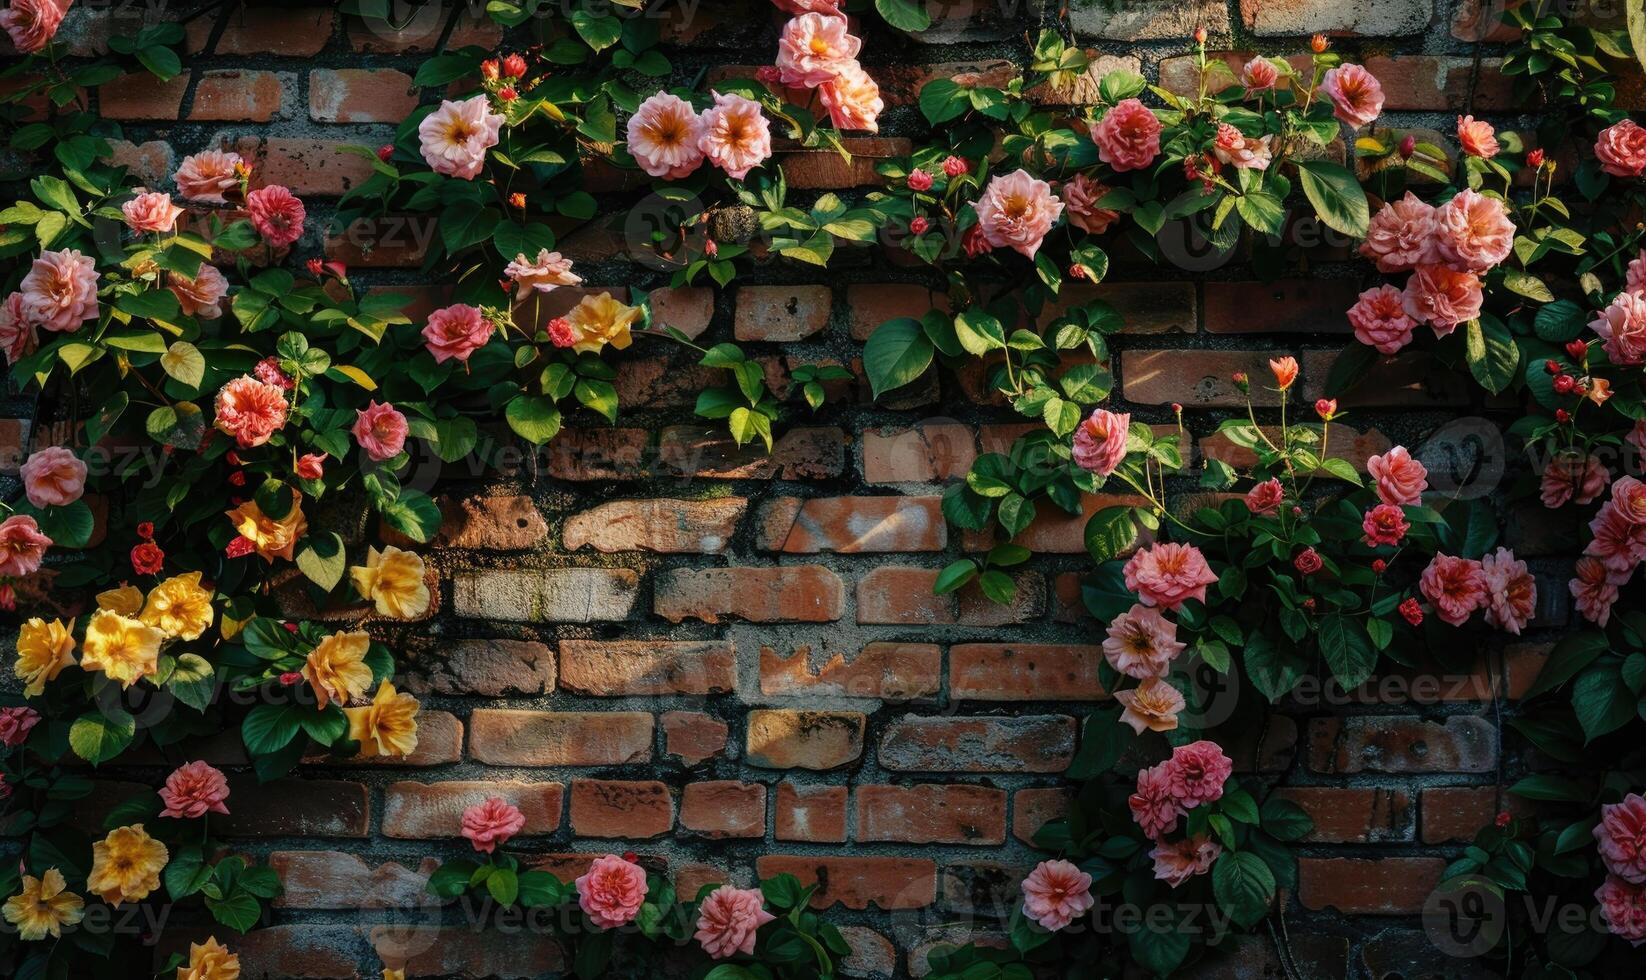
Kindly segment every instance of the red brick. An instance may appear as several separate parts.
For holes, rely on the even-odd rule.
[[[795,286],[743,286],[737,291],[734,336],[743,341],[793,342],[803,340],[821,331],[827,326],[832,310],[832,293],[827,286],[799,285]]]
[[[644,839],[665,834],[673,827],[674,805],[667,786],[661,782],[578,779],[571,784],[570,817],[572,829],[578,836],[591,837]]]
[[[906,715],[886,725],[877,752],[882,768],[896,771],[1013,772],[1060,772],[1066,768],[1073,754],[1075,739],[1074,719],[1059,715],[1021,715],[1010,717],[925,717]]]
[[[556,678],[555,658],[547,646],[539,642],[504,639],[471,639],[419,645],[406,653],[396,683],[412,693],[469,694],[497,697],[514,694],[535,695],[554,691]]]
[[[1361,289],[1358,280],[1303,279],[1268,282],[1212,282],[1205,285],[1205,324],[1208,332],[1217,334],[1282,333],[1334,334],[1352,332],[1346,314]],[[1267,376],[1253,373],[1254,379]]]
[[[283,925],[258,928],[234,937],[231,948],[240,959],[241,976],[249,980],[278,977],[284,980],[335,980],[357,976],[358,959],[371,953],[357,948],[360,941],[358,928],[353,925],[330,925],[306,923],[299,925]],[[168,943],[177,942],[175,951],[187,958],[189,941],[204,942],[207,934],[189,935],[181,926],[164,930],[156,951],[157,967],[165,958],[162,952]]]
[[[145,72],[126,75],[98,89],[100,112],[103,117],[114,120],[175,120],[179,116],[182,100],[189,84],[189,74],[185,72],[164,82]]]
[[[820,770],[836,768],[856,760],[862,753],[866,719],[862,712],[824,711],[796,711],[772,709],[752,709],[747,713],[746,760],[749,765],[775,769],[802,768]]]
[[[652,291],[649,296],[654,326],[668,326],[680,331],[689,338],[694,339],[701,335],[708,327],[715,311],[715,290],[705,287],[664,287]]]
[[[1451,716],[1443,722],[1428,721],[1412,716],[1383,716],[1357,715],[1343,718],[1315,718],[1310,721],[1308,760],[1310,768],[1320,772],[1348,773],[1365,772],[1411,773],[1434,772],[1486,772],[1495,769],[1497,757],[1497,737],[1491,721],[1477,716]]]
[[[675,624],[692,617],[714,624],[729,616],[754,622],[830,622],[839,618],[843,610],[844,592],[840,578],[832,571],[821,566],[807,565],[772,568],[751,568],[667,569],[660,573],[655,583],[654,612]]]
[[[867,909],[871,903],[885,910],[921,908],[934,903],[936,886],[936,865],[930,860],[890,857],[809,857],[786,855],[765,855],[757,860],[757,869],[762,879],[785,873],[794,875],[804,885],[819,884],[811,900],[812,908],[823,909],[838,903],[853,909]]]
[[[408,978],[445,977],[449,976],[522,978],[558,974],[564,971],[566,957],[558,941],[551,936],[518,929],[505,941],[500,941],[496,932],[466,926],[433,926],[420,920],[416,925],[404,923],[371,927],[369,936],[378,961],[404,970]],[[357,976],[351,972],[340,976]]]
[[[862,470],[865,482],[875,484],[942,481],[962,477],[969,471],[977,455],[975,431],[969,426],[958,423],[931,420],[911,427],[898,429],[884,428],[867,430],[862,434],[863,450]]]
[[[441,527],[430,544],[435,547],[496,551],[524,550],[538,544],[548,536],[548,527],[530,497],[522,495],[468,497],[458,501],[445,496],[438,498],[442,514]]]
[[[1001,605],[985,597],[974,581],[949,595],[935,595],[934,589],[939,569],[881,566],[868,571],[856,584],[857,621],[862,624],[898,624],[923,625],[955,623],[974,626],[996,626],[1031,621],[1045,613],[1046,597],[1044,580],[1035,572],[1017,572],[1012,577],[1018,591],[1011,605]]]
[[[682,790],[680,821],[682,830],[713,838],[744,838],[763,837],[765,831],[766,787],[760,784],[731,781],[690,782]]]
[[[309,78],[309,114],[317,122],[384,122],[397,124],[409,116],[418,104],[418,97],[410,75],[391,69],[318,69],[311,72]]]
[[[1098,680],[1098,665],[1104,660],[1101,647],[1093,645],[1011,644],[956,644],[949,651],[949,684],[951,697],[992,701],[1035,700],[1094,700],[1108,697]]]
[[[1048,822],[1066,817],[1073,802],[1073,795],[1070,790],[1062,788],[1031,788],[1019,790],[1013,794],[1012,833],[1021,841],[1032,844],[1036,833]]]
[[[728,727],[725,723],[700,712],[682,711],[664,712],[660,719],[663,731],[666,754],[677,758],[689,766],[695,766],[709,759],[723,755],[727,744]]]
[[[286,8],[276,7],[253,7],[240,5],[230,14],[224,30],[210,53],[218,55],[243,55],[266,54],[294,57],[312,57],[323,49],[332,36],[333,12],[331,8],[320,6]],[[189,50],[202,52],[218,20],[215,16],[194,17],[186,26]]]
[[[813,671],[809,664],[810,648],[800,646],[786,659],[771,647],[763,646],[760,652],[760,685],[762,694],[780,696],[833,696],[905,700],[935,696],[940,688],[941,651],[935,644],[868,643],[850,662],[838,652]]]
[[[722,428],[667,426],[659,437],[657,463],[662,472],[679,476],[730,479],[782,479],[799,480],[832,478],[844,473],[846,435],[836,427],[795,427],[778,436],[770,453],[757,441],[738,448]]]
[[[1347,7],[1332,0],[1240,0],[1240,13],[1246,28],[1260,37],[1306,35],[1314,33],[1382,38],[1420,34],[1434,18],[1434,7],[1425,0],[1380,0],[1376,3]]]
[[[575,692],[603,696],[652,696],[674,694],[703,695],[728,692],[736,688],[736,664],[732,641],[599,641],[569,639],[560,641],[560,686]]]
[[[1005,838],[1006,794],[1004,790],[968,785],[870,786],[856,788],[857,839],[863,841],[884,841],[921,844],[938,843],[982,845],[1003,843]]]
[[[607,502],[569,517],[563,529],[563,546],[574,551],[587,545],[601,552],[720,553],[726,548],[747,506],[747,498],[725,497],[700,501],[664,498]]]
[[[651,433],[643,429],[589,429],[567,428],[548,445],[548,474],[557,479],[575,481],[623,479],[636,479],[646,475],[651,461],[647,451]]]
[[[1305,909],[1318,910],[1330,907],[1348,915],[1397,915],[1418,913],[1439,882],[1446,861],[1438,857],[1399,857],[1365,859],[1303,857],[1299,859],[1298,897]]]
[[[470,753],[478,761],[495,765],[522,766],[579,766],[612,765],[650,761],[652,754],[653,716],[642,712],[560,712],[496,709],[477,709],[470,715]]]
[[[908,156],[912,149],[912,141],[902,138],[846,138],[841,141],[851,156],[848,161],[834,150],[788,150],[788,140],[775,140],[777,152],[775,162],[784,168],[790,190],[841,189],[868,185],[880,186],[884,179],[875,170],[876,164],[883,159]]]
[[[1236,372],[1244,372],[1256,382],[1251,385],[1252,402],[1260,407],[1278,405],[1278,397],[1260,382],[1268,373],[1267,360],[1288,352],[1280,350],[1255,351],[1181,350],[1126,350],[1119,355],[1125,400],[1142,404],[1160,405],[1177,403],[1189,408],[1242,408],[1247,402],[1231,379]],[[1305,374],[1311,371],[1305,361]]]
[[[277,851],[269,854],[269,865],[281,878],[284,892],[273,901],[274,907],[312,909],[414,908],[425,902],[428,876],[439,863],[434,857],[424,858],[416,871],[394,860],[373,866],[359,856],[338,851],[307,850],[303,851]]]
[[[1322,843],[1360,843],[1411,840],[1413,829],[1411,798],[1405,790],[1396,788],[1352,788],[1327,786],[1323,787],[1281,787],[1274,791],[1274,798],[1288,800],[1302,807],[1314,821],[1314,830],[1303,840]]]
[[[768,500],[758,513],[756,545],[765,550],[805,554],[831,551],[848,554],[882,552],[910,552],[941,551],[945,546],[947,525],[941,513],[939,497],[860,496],[805,499],[780,497]]]
[[[396,782],[385,787],[382,832],[387,838],[438,839],[455,837],[460,833],[463,810],[498,796],[519,808],[527,820],[519,836],[532,836],[552,833],[560,826],[564,786],[557,782],[524,782],[488,779],[471,781],[415,782]]]
[[[848,323],[851,338],[857,341],[866,341],[875,329],[886,321],[902,317],[919,319],[932,310],[947,312],[949,308],[946,296],[923,285],[882,283],[852,285],[847,288],[846,299]]]
[[[298,195],[338,196],[372,175],[371,163],[358,156],[343,152],[341,148],[351,142],[281,137],[248,137],[238,140],[233,149],[249,162],[259,184],[282,184]]]
[[[234,801],[229,814],[219,816],[212,821],[214,831],[230,837],[318,837],[363,838],[369,835],[370,803],[368,787],[358,782],[293,778],[261,783],[249,776],[230,776],[231,797]]]
[[[1463,57],[1439,57],[1423,55],[1367,56],[1362,64],[1380,80],[1385,96],[1384,110],[1414,110],[1460,112],[1471,110],[1477,114],[1485,110],[1505,110],[1515,106],[1511,79],[1494,70],[1476,72],[1472,58]]]
[[[283,94],[281,77],[270,71],[215,70],[203,73],[195,89],[188,119],[196,121],[227,121],[268,122],[281,110]]]
[[[1066,283],[1055,299],[1047,303],[1036,320],[1037,326],[1047,327],[1074,308],[1099,301],[1109,304],[1122,319],[1122,335],[1150,335],[1174,332],[1193,334],[1197,328],[1197,308],[1194,284],[1186,282],[1105,282],[1095,285],[1088,283]],[[1067,364],[1077,354],[1069,350],[1062,355]]]
[[[1512,812],[1522,809],[1517,798],[1501,791],[1497,786],[1448,786],[1423,788],[1420,795],[1421,839],[1423,843],[1433,845],[1472,841],[1478,831],[1492,823],[1499,812],[1506,809]]]
[[[838,843],[846,840],[847,790],[844,786],[811,785],[785,781],[777,784],[774,823],[774,835],[777,840],[822,843]]]

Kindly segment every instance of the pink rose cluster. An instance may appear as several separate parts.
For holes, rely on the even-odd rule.
[[[1619,589],[1629,581],[1635,568],[1646,558],[1646,484],[1634,476],[1624,476],[1612,484],[1610,498],[1602,505],[1589,525],[1592,537],[1575,568],[1576,575],[1568,585],[1575,604],[1585,618],[1601,626],[1607,625],[1612,605],[1616,602]]]
[[[743,179],[751,169],[761,165],[771,154],[770,126],[757,103],[740,95],[713,93],[714,103],[699,115],[688,102],[672,94],[659,91],[641,103],[627,125],[627,149],[644,171],[655,178],[679,179],[695,171],[705,159],[735,179]]]
[[[1607,877],[1595,894],[1604,921],[1610,931],[1636,946],[1646,943],[1646,799],[1636,793],[1629,793],[1618,803],[1601,805],[1601,818],[1593,830],[1599,855],[1607,871]]]
[[[1137,593],[1143,605],[1174,611],[1190,599],[1205,602],[1207,587],[1219,579],[1211,570],[1201,551],[1192,544],[1168,542],[1155,544],[1137,551],[1126,562],[1123,573],[1126,586]]]
[[[20,476],[24,484],[25,495],[31,504],[37,507],[65,506],[81,499],[88,472],[87,464],[78,458],[73,451],[65,447],[54,446],[39,450],[32,454],[20,469]]]
[[[1442,621],[1454,626],[1462,625],[1478,609],[1484,610],[1487,625],[1518,636],[1536,612],[1536,583],[1524,561],[1518,560],[1509,549],[1500,547],[1478,560],[1437,553],[1420,576],[1419,589]]]
[[[780,37],[776,65],[779,81],[785,86],[815,89],[836,128],[878,132],[878,115],[885,109],[878,85],[856,59],[863,42],[849,32],[847,20],[839,11],[820,4],[810,4],[814,9],[801,12],[786,23]]]
[[[0,522],[0,577],[19,578],[33,573],[38,570],[47,551],[53,540],[41,530],[34,517],[24,514],[15,514]]]
[[[1176,887],[1193,876],[1207,872],[1221,852],[1220,846],[1203,836],[1168,843],[1165,836],[1176,830],[1180,818],[1196,807],[1221,800],[1227,780],[1232,775],[1233,763],[1213,741],[1201,740],[1174,748],[1170,759],[1139,771],[1135,792],[1129,797],[1128,805],[1137,826],[1158,845],[1149,854],[1155,863],[1155,877]]]
[[[459,303],[432,312],[422,332],[426,348],[438,364],[450,360],[466,362],[473,353],[485,345],[493,332],[493,324],[486,319],[479,308]]]

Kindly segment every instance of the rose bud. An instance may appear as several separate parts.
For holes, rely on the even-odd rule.
[[[1195,43],[1198,45],[1204,46],[1208,38],[1208,31],[1204,25],[1199,25],[1194,29],[1193,36]]]
[[[1082,280],[1086,278],[1086,274],[1084,268],[1077,264],[1072,264],[1068,270],[1068,274],[1072,279]]]
[[[916,235],[924,234],[928,229],[929,225],[928,220],[922,216],[916,216],[910,223],[909,228],[910,232]]]
[[[514,86],[505,86],[499,90],[498,95],[499,99],[506,102],[515,100],[518,96]]]
[[[1399,152],[1402,159],[1407,161],[1415,154],[1416,140],[1414,135],[1409,134],[1404,137],[1399,145]]]
[[[1565,348],[1570,357],[1579,362],[1583,361],[1586,357],[1588,349],[1588,344],[1579,338],[1568,343]]]
[[[1556,392],[1562,394],[1569,394],[1576,388],[1576,379],[1572,376],[1568,374],[1559,374],[1553,380],[1553,387]]]
[[[1565,424],[1571,422],[1571,415],[1566,409],[1556,409],[1555,416],[1558,423]]]
[[[1562,369],[1560,363],[1552,359],[1549,359],[1544,362],[1544,369],[1546,373],[1552,376],[1559,374]]]
[[[1526,165],[1534,169],[1540,168],[1545,161],[1545,151],[1541,148],[1535,148],[1528,153],[1526,157]]]
[[[952,178],[960,176],[969,172],[969,164],[962,158],[950,155],[943,161],[943,169],[946,175]]]
[[[1322,34],[1317,33],[1311,37],[1310,46],[1312,51],[1317,54],[1325,52],[1329,48],[1329,43],[1326,37]]]
[[[1322,420],[1329,421],[1337,414],[1337,402],[1333,399],[1323,399],[1316,400],[1315,406],[1315,410]]]
[[[384,144],[378,148],[377,153],[378,158],[384,162],[388,162],[392,157],[394,150],[393,144]]]
[[[501,67],[502,74],[512,78],[521,78],[526,72],[527,66],[523,57],[518,54],[510,54],[503,59]]]
[[[922,192],[929,190],[933,185],[933,177],[921,169],[917,168],[908,175],[906,183],[910,190]]]
[[[482,61],[480,66],[482,75],[486,80],[495,80],[499,78],[500,72],[500,64],[498,60],[494,59],[487,59]]]

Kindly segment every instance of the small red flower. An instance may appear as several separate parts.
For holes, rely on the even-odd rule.
[[[1323,399],[1316,400],[1315,409],[1320,418],[1325,421],[1330,421],[1337,413],[1337,403],[1335,399]]]
[[[1506,810],[1498,813],[1494,821],[1496,827],[1500,828],[1504,828],[1511,822],[1512,818],[1511,814]]]
[[[637,852],[627,851],[622,855],[622,859],[630,863],[636,863],[638,858]]]
[[[1409,597],[1398,606],[1398,610],[1404,619],[1414,627],[1422,624],[1424,616],[1421,606],[1415,597]]]
[[[295,634],[297,633],[299,628],[297,624],[292,622],[283,622],[281,625],[288,633]]]
[[[228,477],[228,481],[232,486],[241,487],[245,486],[247,479],[244,471],[234,471]]]
[[[1181,415],[1183,411],[1183,406],[1179,403],[1174,403],[1170,406],[1176,415]]]
[[[1404,137],[1399,145],[1399,152],[1402,159],[1405,160],[1410,159],[1415,154],[1416,141],[1415,136],[1409,134]]]
[[[909,228],[911,233],[918,235],[923,234],[929,229],[929,221],[923,216],[916,216],[910,223]]]
[[[1375,559],[1372,563],[1371,567],[1375,574],[1381,574],[1387,569],[1387,563],[1382,559]]]
[[[1082,280],[1086,278],[1086,273],[1084,268],[1077,264],[1073,264],[1069,267],[1068,274],[1071,278],[1078,280]]]
[[[718,255],[718,246],[715,240],[711,238],[705,240],[704,251],[705,256],[712,259]]]
[[[230,558],[236,558],[245,556],[254,552],[255,546],[251,540],[243,536],[238,536],[225,547],[225,555]]]
[[[1535,148],[1528,153],[1526,159],[1526,165],[1535,169],[1541,167],[1545,160],[1545,151],[1541,148]]]
[[[505,102],[513,101],[518,98],[517,90],[512,86],[504,86],[499,90],[498,95],[499,99]]]
[[[933,177],[923,170],[917,168],[908,175],[906,183],[909,189],[918,192],[928,191],[933,185]]]
[[[1297,571],[1305,575],[1313,574],[1323,569],[1323,558],[1311,547],[1307,547],[1295,556],[1293,564]]]
[[[383,144],[378,148],[377,153],[378,158],[383,162],[388,162],[392,157],[394,149],[392,144]]]
[[[1301,604],[1302,607],[1305,611],[1312,612],[1316,609],[1316,600],[1312,597],[1306,597]]]
[[[501,66],[502,74],[508,77],[517,78],[523,77],[527,70],[525,59],[520,54],[512,53],[503,59]]]
[[[144,541],[133,548],[130,555],[131,564],[136,573],[146,575],[158,574],[162,570],[165,556],[164,552],[158,545],[151,541]]]
[[[483,77],[488,80],[495,80],[499,78],[500,74],[500,62],[496,59],[487,59],[481,62],[481,72]]]
[[[1568,343],[1565,348],[1568,354],[1577,362],[1581,362],[1586,358],[1588,350],[1588,345],[1585,340],[1577,339]]]
[[[1562,394],[1569,394],[1573,392],[1577,386],[1576,379],[1568,374],[1559,374],[1553,380],[1553,387],[1556,392]]]
[[[288,671],[279,675],[279,683],[283,686],[289,687],[294,686],[303,680],[303,676],[300,672],[294,671]]]
[[[1326,37],[1322,34],[1317,33],[1311,37],[1310,46],[1312,51],[1317,54],[1323,53],[1329,48],[1329,43]]]
[[[969,164],[962,158],[951,155],[943,160],[942,168],[945,174],[951,178],[960,176],[969,172]]]
[[[16,595],[14,587],[9,583],[0,586],[0,609],[8,612],[12,612],[16,610]]]
[[[509,198],[509,204],[516,209],[525,209],[527,202],[526,195],[522,192],[513,192]]]
[[[555,317],[547,323],[545,329],[550,340],[556,347],[565,348],[570,347],[577,342],[577,334],[567,319],[563,317]]]
[[[1549,359],[1544,362],[1544,370],[1548,375],[1553,376],[1560,374],[1562,370],[1560,363],[1552,359]]]
[[[312,276],[318,279],[324,275],[324,265],[321,259],[317,258],[311,258],[306,261],[305,266],[307,272]]]
[[[1249,380],[1248,375],[1244,372],[1235,372],[1231,377],[1232,381],[1240,391],[1245,392],[1249,390]]]
[[[1566,409],[1557,409],[1555,413],[1556,421],[1562,424],[1568,424],[1571,420],[1571,415]]]
[[[145,521],[139,523],[136,528],[136,532],[139,538],[143,540],[152,540],[154,536],[154,527],[153,522]]]

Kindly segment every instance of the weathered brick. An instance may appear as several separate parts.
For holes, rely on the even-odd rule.
[[[453,604],[458,616],[516,622],[592,622],[628,619],[637,600],[639,577],[633,570],[617,568],[560,568],[529,571],[498,569],[457,573],[453,578]]]
[[[570,551],[587,545],[601,552],[645,551],[664,553],[720,553],[727,547],[738,522],[747,508],[747,498],[727,497],[706,500],[656,499],[613,501],[576,514],[567,519],[563,531],[563,544]]]
[[[1472,841],[1478,831],[1491,824],[1501,810],[1519,811],[1518,798],[1503,792],[1498,786],[1449,786],[1425,787],[1420,794],[1421,837],[1422,843],[1432,845]]]
[[[1321,843],[1360,843],[1411,840],[1413,835],[1413,815],[1410,796],[1405,790],[1394,788],[1324,787],[1284,787],[1274,790],[1274,798],[1288,800],[1302,807],[1314,821],[1314,829],[1304,840]]]
[[[1044,580],[1035,572],[1018,572],[1011,575],[1018,591],[1010,604],[999,604],[983,595],[976,582],[969,583],[953,594],[937,595],[934,591],[939,569],[881,566],[868,571],[858,582],[856,591],[857,621],[862,624],[898,624],[925,625],[954,623],[973,626],[997,626],[1034,620],[1045,612],[1046,594]]]
[[[884,180],[874,168],[883,159],[908,156],[912,149],[912,142],[905,138],[848,138],[840,140],[851,157],[845,160],[836,150],[789,150],[789,140],[774,140],[775,161],[783,167],[790,190],[836,190],[868,185],[879,186]]]
[[[746,760],[752,766],[776,769],[800,768],[826,770],[854,762],[862,753],[866,719],[862,712],[818,711],[797,711],[773,709],[752,709],[747,713]]]
[[[844,589],[838,575],[822,566],[786,566],[774,568],[753,568],[667,569],[660,573],[655,584],[654,613],[676,624],[691,617],[715,624],[728,616],[755,622],[828,622],[838,619],[843,611]]]
[[[282,184],[298,195],[338,196],[369,177],[372,171],[370,162],[341,150],[350,142],[282,137],[247,137],[237,141],[232,148],[250,163],[260,184]]]
[[[839,927],[839,933],[852,951],[840,959],[839,968],[843,976],[876,980],[890,980],[897,970],[897,950],[890,939],[868,927],[847,925]]]
[[[1416,34],[1425,29],[1435,15],[1431,0],[1377,0],[1373,3],[1346,5],[1325,0],[1240,0],[1240,10],[1245,27],[1259,37],[1285,37],[1321,33],[1376,37],[1389,37]]]
[[[602,696],[651,696],[671,694],[703,695],[728,692],[736,688],[736,664],[732,641],[599,641],[566,639],[559,642],[561,687],[577,692]]]
[[[418,98],[410,76],[394,69],[316,69],[309,74],[309,114],[316,122],[384,122],[397,124],[411,114],[418,104]]]
[[[882,283],[852,285],[847,288],[846,299],[849,332],[853,340],[866,341],[875,329],[886,321],[903,317],[919,319],[932,309],[947,312],[949,308],[946,296],[923,285]]]
[[[1149,40],[1181,40],[1190,36],[1197,27],[1205,26],[1209,32],[1219,35],[1227,33],[1230,28],[1227,7],[1215,0],[1192,0],[1182,3],[1153,0],[1125,0],[1118,2],[1087,1],[1070,4],[1068,10],[1070,24],[1078,36],[1130,42]]]
[[[857,840],[884,841],[921,844],[940,843],[982,845],[1003,843],[1005,838],[1006,794],[1004,790],[968,785],[937,785],[897,786],[869,785],[856,788]]]
[[[97,89],[101,116],[114,120],[174,120],[179,117],[182,102],[190,80],[189,74],[185,72],[167,81],[162,81],[146,72],[137,72],[123,76],[115,81]]]
[[[653,717],[644,712],[558,712],[500,709],[478,709],[470,715],[470,754],[478,761],[494,765],[547,766],[613,765],[649,761],[652,756]]]
[[[502,41],[502,27],[488,17],[466,11],[459,17],[449,37],[443,34],[450,8],[433,5],[413,8],[413,16],[403,18],[398,10],[388,16],[361,16],[351,19],[348,29],[348,42],[355,51],[382,54],[412,54],[434,51],[443,40],[446,49],[455,50],[472,45],[492,50]]]
[[[439,863],[433,857],[425,858],[415,870],[393,860],[374,866],[358,855],[328,850],[278,851],[269,854],[269,865],[281,878],[283,891],[272,903],[279,908],[324,909],[414,908],[425,902],[428,876]]]
[[[1318,910],[1330,907],[1349,915],[1397,915],[1418,913],[1438,883],[1446,862],[1440,857],[1396,857],[1364,859],[1304,857],[1299,859],[1298,898],[1305,908]]]
[[[719,780],[688,783],[682,790],[680,824],[682,830],[712,838],[749,838],[765,836],[766,787],[762,784]]]
[[[888,724],[880,741],[878,757],[882,767],[896,771],[1009,772],[1062,772],[1072,757],[1075,740],[1074,719],[1059,715],[1022,715],[1014,717],[926,717],[906,715]]]
[[[400,964],[407,977],[491,977],[517,980],[560,973],[565,968],[565,955],[558,941],[549,934],[519,930],[506,941],[499,941],[495,932],[466,926],[434,926],[421,921],[416,923],[372,926],[369,933],[376,961]],[[357,976],[352,972],[338,976]]]
[[[649,296],[654,326],[668,326],[680,331],[689,338],[694,339],[701,335],[713,318],[715,307],[715,290],[705,287],[664,287],[652,291]]]
[[[197,121],[267,122],[281,112],[283,96],[282,78],[274,72],[263,71],[216,70],[204,72],[196,85],[188,118]]]
[[[858,496],[814,498],[777,497],[763,504],[757,518],[756,545],[765,550],[807,554],[829,551],[845,553],[940,551],[947,544],[946,528],[938,497]]]
[[[1308,766],[1315,771],[1341,773],[1374,772],[1400,773],[1425,772],[1487,772],[1497,766],[1497,734],[1489,719],[1473,716],[1451,716],[1443,722],[1427,721],[1411,716],[1379,716],[1357,715],[1343,718],[1313,718],[1309,724]]]
[[[968,472],[976,458],[976,435],[972,428],[964,424],[932,420],[902,429],[883,428],[866,430],[862,435],[862,469],[865,482],[873,484],[939,481],[962,477]]]
[[[762,694],[778,696],[831,696],[905,700],[934,696],[940,689],[941,650],[936,645],[928,644],[875,642],[867,644],[848,662],[843,654],[836,653],[814,671],[809,666],[810,648],[798,647],[789,657],[782,657],[771,646],[762,647],[760,653],[760,685]]]
[[[774,835],[777,840],[822,843],[838,843],[846,840],[847,798],[848,790],[843,786],[801,784],[785,781],[777,784],[774,819]]]
[[[743,286],[737,291],[734,333],[737,340],[753,341],[791,342],[803,340],[820,332],[827,326],[832,310],[832,294],[827,286]]]
[[[529,496],[518,495],[471,497],[460,500],[443,497],[438,499],[442,515],[441,526],[431,544],[436,547],[497,551],[510,551],[530,548],[547,538],[549,528]]]
[[[665,753],[678,759],[687,766],[694,766],[723,754],[727,745],[728,727],[725,723],[700,712],[684,711],[669,711],[661,715],[660,720],[664,737]]]
[[[312,57],[322,50],[332,36],[333,10],[325,6],[286,7],[257,7],[241,5],[234,9],[211,52],[217,55],[274,55],[290,57]],[[216,23],[216,17],[195,17],[186,24],[187,39],[190,50],[203,51]]]
[[[667,786],[661,782],[579,779],[572,781],[570,799],[570,820],[573,831],[580,837],[595,837],[641,839],[660,836],[669,832],[674,821],[674,803]]]
[[[1212,282],[1205,285],[1205,324],[1208,332],[1223,334],[1264,333],[1300,333],[1323,334],[1348,333],[1352,330],[1345,314],[1361,290],[1357,280],[1302,279],[1267,282]],[[1266,378],[1265,374],[1252,373],[1253,379]],[[1264,312],[1254,317],[1255,309]]]
[[[250,776],[230,776],[230,791],[234,804],[227,815],[218,816],[213,822],[213,830],[226,836],[363,838],[368,835],[370,822],[369,790],[360,782],[292,778],[260,783]]]
[[[500,798],[520,809],[527,821],[518,836],[548,835],[560,827],[563,792],[563,784],[556,782],[525,782],[501,780],[476,780],[472,781],[445,781],[432,783],[396,782],[384,788],[382,834],[392,838],[441,839],[459,835],[463,810],[494,797]]]
[[[553,653],[541,642],[504,639],[470,639],[423,645],[408,652],[404,668],[397,676],[397,682],[412,693],[471,694],[493,697],[512,695],[535,695],[553,691],[556,681],[556,665]]]
[[[1033,843],[1035,835],[1046,823],[1066,817],[1073,800],[1073,792],[1064,788],[1027,788],[1013,793],[1012,810],[1012,831],[1014,836],[1026,843]]]
[[[1254,382],[1251,386],[1252,402],[1260,407],[1278,405],[1278,397],[1261,383],[1267,374],[1266,359],[1280,356],[1286,351],[1128,350],[1120,354],[1120,366],[1125,400],[1143,404],[1181,404],[1188,408],[1228,408],[1245,406],[1246,401],[1231,379],[1236,372],[1245,372]]]
[[[657,453],[657,465],[660,472],[674,476],[728,479],[820,479],[838,476],[844,471],[846,436],[840,429],[828,427],[796,427],[778,436],[770,453],[753,441],[740,448],[722,429],[683,425],[666,427],[660,435]]]
[[[957,644],[949,650],[949,684],[951,697],[990,701],[1041,700],[1092,700],[1106,697],[1107,693],[1098,680],[1098,666],[1103,660],[1102,647],[1092,645],[1017,644]]]
[[[232,949],[240,959],[240,976],[250,980],[281,978],[288,980],[335,980],[357,976],[357,963],[371,952],[362,949],[358,927],[351,925],[306,924],[280,925],[254,929],[233,939]],[[181,928],[166,929],[161,938],[161,947],[174,940],[180,944],[177,952],[187,958],[189,941],[204,942],[205,934],[189,937]],[[160,961],[165,960],[156,949]]]
[[[757,869],[762,879],[785,873],[794,875],[804,885],[818,884],[818,889],[811,898],[812,908],[823,909],[838,903],[854,909],[866,909],[871,903],[885,910],[922,908],[935,902],[936,866],[931,860],[893,857],[810,857],[787,855],[765,855],[757,860]]]

